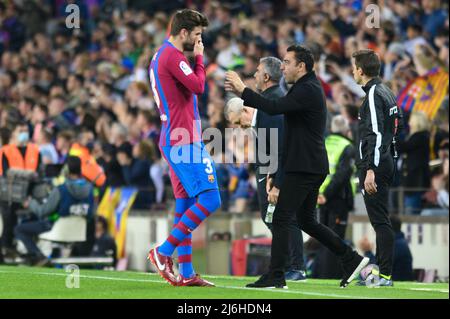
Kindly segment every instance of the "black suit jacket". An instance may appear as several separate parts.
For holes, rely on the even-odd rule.
[[[311,71],[298,80],[288,92],[286,96],[273,101],[263,97],[251,90],[246,88],[241,96],[244,101],[244,105],[262,110],[271,115],[280,114],[284,114],[285,118],[283,154],[282,166],[286,172],[297,172],[319,174],[328,174],[329,170],[328,161],[324,140],[326,125],[326,117],[327,113],[325,96],[320,82],[313,71]]]
[[[255,129],[264,128],[266,133],[265,136],[265,142],[258,140],[263,137],[259,133],[255,151],[256,157],[256,165],[259,172],[261,167],[267,167],[269,163],[261,163],[261,154],[266,158],[277,153],[277,158],[271,158],[271,160],[277,160],[277,170],[269,172],[274,179],[274,186],[279,188],[281,184],[283,172],[282,165],[283,139],[283,127],[284,115],[270,115],[259,109],[256,116],[256,122]],[[279,85],[275,85],[260,93],[264,97],[273,100],[283,97],[285,95]],[[277,129],[278,135],[277,144],[271,143],[270,144],[271,138],[270,128]],[[259,143],[265,143],[265,152],[259,148]]]

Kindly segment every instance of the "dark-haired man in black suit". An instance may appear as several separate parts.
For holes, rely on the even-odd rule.
[[[337,255],[342,262],[344,275],[340,285],[344,289],[369,262],[368,258],[364,258],[358,254],[339,237],[336,233],[317,221],[316,214],[316,206],[319,189],[329,171],[327,155],[325,147],[325,132],[327,111],[324,93],[320,82],[313,71],[314,61],[310,50],[300,45],[293,45],[288,48],[281,67],[285,79],[288,84],[293,84],[285,96],[276,100],[270,100],[247,88],[235,72],[227,72],[226,76],[225,89],[233,92],[244,100],[244,105],[262,110],[270,114],[284,114],[286,119],[285,127],[282,165],[285,171],[280,190],[279,196],[269,196],[269,202],[277,202],[273,220],[273,234],[270,270],[254,283],[246,286],[253,288],[285,288],[284,269],[288,256],[289,238],[288,229],[292,216],[296,216],[301,229],[316,239]]]
[[[255,152],[257,188],[262,220],[272,232],[272,221],[266,217],[269,205],[268,196],[278,196],[279,190],[282,182],[283,170],[281,165],[283,132],[283,123],[284,119],[283,115],[270,115],[262,111],[252,108],[243,106],[243,100],[237,97],[229,100],[225,109],[225,116],[231,123],[245,128],[252,127],[256,135]],[[274,57],[266,57],[261,59],[259,64],[255,73],[256,85],[257,90],[265,97],[269,99],[277,99],[283,97],[284,93],[279,85],[280,80],[282,76],[281,68],[281,61]],[[289,257],[286,266],[285,280],[305,280],[306,276],[304,271],[303,248],[303,241],[302,232],[296,220],[294,215],[289,226]],[[273,130],[276,130],[277,136],[272,134]]]

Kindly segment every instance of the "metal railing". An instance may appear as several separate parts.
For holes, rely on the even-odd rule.
[[[422,198],[421,202],[424,203],[423,195],[428,192],[432,190],[431,188],[407,187],[399,186],[401,187],[393,187],[389,189],[389,212],[397,214],[406,214],[405,199],[408,193],[422,193]],[[422,210],[427,208],[434,209],[444,209],[446,208],[441,208],[437,206],[433,207],[433,203],[429,202],[428,203],[430,207],[427,207],[426,203],[420,207],[420,211],[413,212],[414,215],[419,215]]]

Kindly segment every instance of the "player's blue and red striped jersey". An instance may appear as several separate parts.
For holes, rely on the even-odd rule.
[[[151,85],[155,101],[159,109],[162,124],[160,140],[160,146],[183,145],[201,141],[201,127],[196,94],[203,94],[205,83],[205,71],[202,54],[195,57],[195,65],[193,71],[182,51],[178,50],[173,44],[166,40],[153,57],[149,69]],[[184,138],[182,135],[188,133]]]

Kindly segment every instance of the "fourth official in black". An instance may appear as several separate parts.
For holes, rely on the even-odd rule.
[[[395,138],[401,123],[401,112],[396,103],[396,98],[392,91],[383,83],[379,77],[381,63],[379,58],[373,50],[361,50],[353,53],[353,75],[357,83],[361,85],[366,94],[365,98],[359,112],[359,130],[360,142],[356,164],[359,170],[359,177],[365,204],[370,221],[376,233],[376,255],[380,279],[377,286],[392,286],[391,274],[392,274],[395,235],[389,218],[388,207],[388,201],[389,187],[392,182],[394,174],[394,159],[396,155],[395,144]]]

